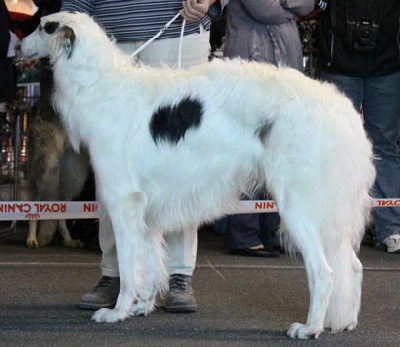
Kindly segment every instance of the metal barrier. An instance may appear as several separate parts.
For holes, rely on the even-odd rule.
[[[8,112],[0,115],[0,201],[19,201],[28,199],[26,176],[27,152],[27,134],[30,116],[37,104],[39,97],[39,84],[33,83],[31,84],[24,84],[18,86],[15,99],[9,106]],[[15,221],[11,221],[10,225],[2,225],[0,232],[15,229]]]

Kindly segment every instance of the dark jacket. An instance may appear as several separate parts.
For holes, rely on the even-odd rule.
[[[385,75],[400,71],[400,4],[399,0],[330,0],[327,10],[323,11],[320,16],[318,30],[318,63],[319,69],[332,73],[358,77],[369,77]],[[362,25],[357,28],[355,24],[363,19]],[[346,21],[353,23],[347,26]],[[364,50],[373,50],[368,53]],[[358,41],[362,41],[361,46]]]
[[[9,102],[13,99],[16,86],[16,70],[11,58],[7,57],[8,49],[10,41],[10,32],[12,29],[12,25],[9,13],[4,1],[5,0],[0,0],[0,77],[0,103]]]

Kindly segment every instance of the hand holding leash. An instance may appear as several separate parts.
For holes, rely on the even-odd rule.
[[[216,0],[185,0],[182,4],[183,8],[154,36],[148,40],[131,54],[131,58],[135,56],[152,42],[163,34],[176,19],[181,15],[184,19],[182,24],[182,28],[180,37],[181,39],[179,47],[178,62],[178,69],[181,65],[181,61],[182,41],[184,34],[184,28],[187,20],[192,21],[196,21],[204,17],[207,13],[209,8]]]
[[[185,0],[182,4],[183,8],[180,13],[186,20],[191,21],[195,21],[199,20],[204,17],[207,13],[209,9],[209,7],[216,1],[208,0]]]

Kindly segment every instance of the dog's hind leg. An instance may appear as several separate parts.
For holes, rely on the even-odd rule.
[[[54,237],[55,233],[57,229],[57,221],[55,220],[41,220],[40,223],[40,230],[38,235],[39,245],[42,247],[50,244]]]
[[[148,235],[149,231],[145,222],[145,213],[147,206],[147,196],[141,192],[137,192],[127,196],[119,196],[114,198],[111,203],[105,199],[105,205],[111,219],[115,235],[117,253],[120,277],[120,292],[114,309],[108,309],[104,308],[99,310],[93,315],[92,319],[98,322],[115,322],[124,320],[132,314],[132,308],[134,304],[140,300],[140,293],[148,284],[149,269],[147,262],[148,257],[147,253],[151,247],[151,241]],[[160,273],[166,271],[161,269]]]
[[[84,245],[79,239],[77,240],[72,239],[72,238],[69,231],[67,227],[66,220],[62,219],[58,221],[58,229],[63,239],[63,245],[68,247],[77,248],[82,248]]]
[[[302,339],[317,338],[323,330],[324,321],[333,285],[333,272],[328,263],[324,253],[324,248],[320,238],[318,226],[310,215],[299,207],[290,207],[280,211],[283,222],[287,229],[292,240],[301,252],[303,256],[306,269],[310,294],[310,305],[307,320],[305,324],[297,323],[293,323],[290,327],[287,334],[292,338],[298,338]]]
[[[334,333],[346,330],[353,330],[357,325],[361,301],[362,269],[362,265],[350,243],[343,242],[335,247],[327,248],[327,256],[329,264],[333,268],[335,280],[332,294],[330,300],[324,324],[325,328]]]

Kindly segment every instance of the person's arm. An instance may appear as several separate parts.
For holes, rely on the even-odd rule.
[[[1,25],[0,26],[0,58],[6,58],[7,56],[10,39],[10,33],[6,25],[2,25],[6,23],[2,21]]]
[[[314,0],[256,0],[258,1],[250,0],[240,0],[241,4],[254,19],[262,23],[271,25],[272,24],[281,24],[293,19],[299,15],[305,15],[311,12],[314,7]]]
[[[62,11],[83,12],[88,14],[89,15],[93,15],[93,11],[96,0],[62,0],[61,11]]]
[[[240,0],[240,2],[252,18],[262,23],[270,25],[284,23],[295,18],[295,14],[290,11],[282,6],[279,0],[256,0],[258,1],[250,0]]]
[[[222,9],[229,0],[185,0],[182,4],[183,8],[181,14],[186,20],[191,21],[197,21],[204,17],[204,16],[208,14],[212,20],[218,20],[222,13]]]
[[[7,8],[5,4],[5,2],[1,2],[0,5],[0,19],[1,17],[0,24],[0,54],[1,58],[6,58],[7,56],[10,39],[10,29],[11,29],[9,13]]]
[[[297,16],[305,16],[312,12],[314,10],[315,4],[315,0],[279,0],[280,4],[286,9],[290,10],[292,12]]]

